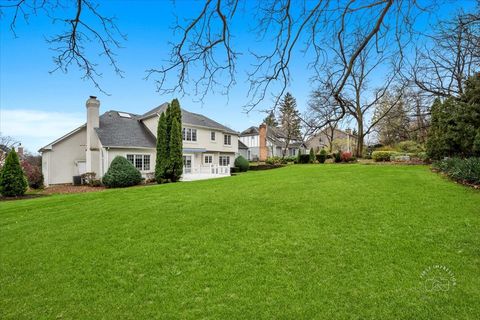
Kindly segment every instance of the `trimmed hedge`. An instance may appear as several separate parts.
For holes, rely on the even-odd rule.
[[[462,182],[466,182],[472,184],[476,184],[480,185],[480,157],[473,157],[471,158],[462,159],[458,158],[451,158],[439,161],[434,163],[433,166],[436,169],[444,173],[451,178],[458,181]]]
[[[372,154],[372,158],[375,162],[379,162],[390,161],[392,156],[396,155],[398,153],[395,151],[373,151]]]
[[[139,184],[142,180],[141,173],[125,158],[121,156],[116,156],[113,160],[107,172],[104,176],[102,180],[103,184],[107,187],[112,188],[118,188],[127,187]]]
[[[326,150],[325,149],[321,149],[320,153],[316,155],[316,160],[320,163],[324,163],[326,160],[328,155]]]
[[[249,168],[249,163],[243,156],[239,156],[235,159],[234,164],[234,166],[238,168],[240,172],[246,172]]]
[[[308,154],[299,154],[298,158],[297,160],[299,164],[306,164],[310,163],[310,155]]]

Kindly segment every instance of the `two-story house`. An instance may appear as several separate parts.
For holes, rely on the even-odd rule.
[[[110,110],[99,116],[100,101],[92,96],[86,102],[87,114],[87,123],[70,132],[39,150],[42,155],[42,169],[46,185],[71,183],[73,176],[80,175],[86,172],[95,172],[99,179],[105,174],[114,158],[119,155],[124,157],[128,160],[141,172],[144,177],[152,176],[155,170],[156,148],[156,138],[159,115],[166,110],[169,104],[165,103],[141,115],[126,112]],[[184,168],[183,180],[192,180],[230,175],[230,169],[234,164],[235,157],[238,153],[238,133],[200,114],[193,113],[182,109],[183,156]]]
[[[277,127],[269,126],[265,124],[261,124],[259,127],[253,126],[240,133],[239,140],[248,148],[247,153],[247,159],[251,161],[265,161],[268,157],[279,156],[277,157],[288,156],[297,156],[298,152],[302,152],[306,149],[301,137],[292,137],[288,139],[284,131],[281,127]]]

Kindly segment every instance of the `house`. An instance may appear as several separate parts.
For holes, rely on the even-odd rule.
[[[86,123],[47,145],[39,150],[42,156],[42,168],[46,185],[72,183],[73,176],[80,175],[86,172],[95,172],[97,177],[101,178],[107,171],[113,159],[117,156],[122,156],[126,158],[141,172],[143,177],[153,177],[155,168],[156,150],[156,138],[159,115],[167,110],[168,103],[163,104],[141,115],[120,111],[111,110],[99,115],[100,101],[92,96],[86,101],[87,117]],[[192,180],[230,175],[230,168],[234,163],[234,159],[238,152],[238,133],[200,114],[193,113],[182,109],[183,158],[184,168],[183,180]]]
[[[258,127],[253,126],[240,133],[239,140],[248,147],[247,154],[247,159],[251,161],[264,161],[269,157],[275,156],[282,157],[285,150],[285,156],[297,156],[299,151],[305,151],[305,146],[301,137],[295,137],[289,141],[288,146],[287,145],[287,136],[281,127],[274,127],[263,124]]]
[[[343,151],[353,152],[356,147],[356,142],[357,136],[353,134],[350,129],[343,130],[336,128],[327,128],[311,136],[306,140],[305,144],[308,149],[313,148],[317,153],[320,149],[325,148],[328,152]]]

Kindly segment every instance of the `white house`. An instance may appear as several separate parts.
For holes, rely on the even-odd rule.
[[[97,177],[101,178],[108,169],[112,160],[119,155],[126,158],[146,177],[153,176],[155,168],[156,150],[156,137],[159,115],[165,111],[169,104],[165,103],[141,115],[111,110],[99,116],[100,101],[93,96],[86,101],[87,115],[87,123],[79,127],[40,149],[42,156],[42,169],[46,185],[72,183],[73,176],[80,175],[86,172],[95,172]],[[230,175],[230,169],[233,165],[235,157],[238,153],[238,136],[237,132],[202,115],[190,112],[182,109],[183,141],[183,153],[184,169],[183,180],[192,180]]]

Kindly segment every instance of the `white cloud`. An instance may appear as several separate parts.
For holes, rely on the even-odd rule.
[[[86,119],[86,115],[81,113],[74,113],[51,111],[46,111],[23,109],[2,109],[0,112],[0,131],[2,135],[11,136],[18,140],[30,151],[35,152],[41,147],[51,142],[76,128],[84,123]]]

